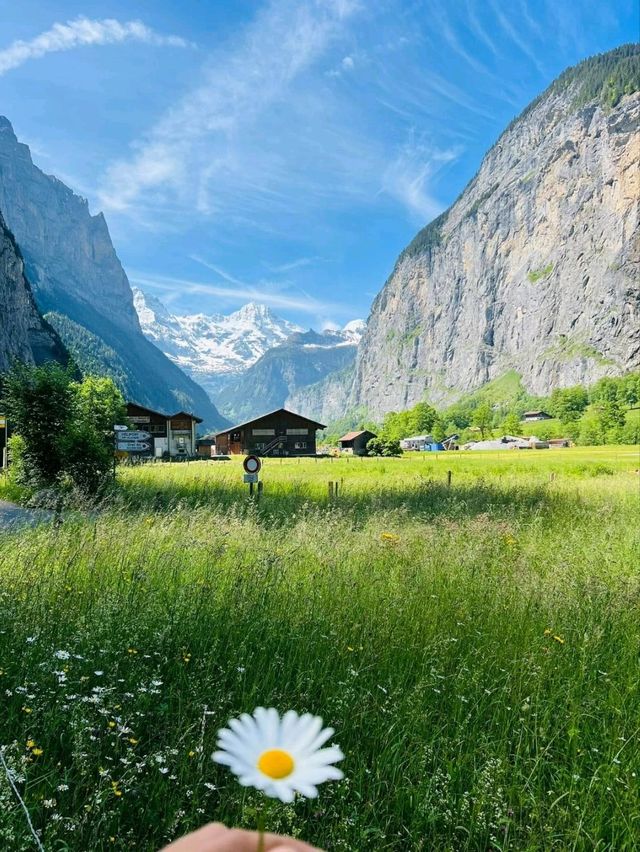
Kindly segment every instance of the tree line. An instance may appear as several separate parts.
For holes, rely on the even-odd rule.
[[[488,391],[481,390],[441,410],[426,402],[420,402],[408,410],[388,413],[380,424],[364,417],[358,421],[357,427],[375,432],[381,442],[396,442],[415,435],[430,435],[437,442],[457,433],[460,443],[504,435],[518,436],[534,434],[542,440],[565,438],[579,445],[624,444],[640,444],[640,371],[617,377],[602,378],[590,387],[580,385],[556,389],[548,396],[531,396],[519,385],[510,398],[496,402]],[[329,443],[336,443],[341,433],[354,425],[347,419],[331,425],[326,438]],[[523,417],[526,410],[543,410],[552,416],[552,420],[524,423]]]

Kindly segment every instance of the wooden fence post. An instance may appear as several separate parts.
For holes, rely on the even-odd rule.
[[[453,471],[449,470],[447,472],[447,487],[451,487],[452,477],[452,472]]]

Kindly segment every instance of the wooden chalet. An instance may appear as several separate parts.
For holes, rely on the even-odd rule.
[[[132,402],[127,402],[127,417],[135,429],[150,432],[152,447],[148,453],[160,458],[167,454],[171,457],[190,457],[196,455],[196,428],[202,419],[188,412],[180,411],[172,415],[168,415],[145,407]]]
[[[324,425],[303,416],[281,408],[244,423],[239,424],[216,434],[216,453],[220,455],[253,454],[264,456],[307,456],[316,454],[316,430],[325,428]]]

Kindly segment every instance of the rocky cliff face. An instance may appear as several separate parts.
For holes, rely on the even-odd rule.
[[[13,235],[8,229],[0,212],[0,374],[8,369],[13,361],[17,360],[31,364],[40,364],[51,360],[66,361],[67,355],[57,334],[43,319],[37,309],[29,283],[25,277],[23,261]]]
[[[56,328],[82,370],[101,372],[112,376],[127,396],[139,403],[171,413],[179,409],[193,410],[211,426],[221,425],[224,421],[204,391],[143,336],[134,306],[131,287],[114,249],[104,217],[90,214],[87,203],[56,178],[45,174],[33,164],[28,147],[18,142],[9,120],[0,116],[0,206],[23,254],[26,274],[31,283],[38,308]]]
[[[624,48],[570,69],[515,121],[486,155],[478,173],[452,207],[422,231],[401,255],[392,274],[375,300],[360,349],[346,407],[366,406],[372,415],[404,409],[425,398],[438,404],[450,400],[515,368],[531,393],[546,394],[554,387],[588,382],[640,366],[639,215],[640,98],[637,69],[629,72],[628,61],[638,62],[637,48]],[[612,91],[612,78],[623,88]]]

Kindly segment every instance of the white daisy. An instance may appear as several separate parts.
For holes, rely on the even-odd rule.
[[[218,731],[218,750],[211,756],[215,762],[229,766],[243,786],[252,786],[284,802],[291,802],[297,792],[310,799],[318,795],[317,785],[328,780],[341,780],[344,774],[333,765],[345,756],[337,746],[320,748],[335,733],[332,728],[322,728],[322,718],[309,714],[299,715],[294,711],[289,711],[281,718],[275,709],[258,707],[251,716],[246,713],[228,723],[229,727]]]

